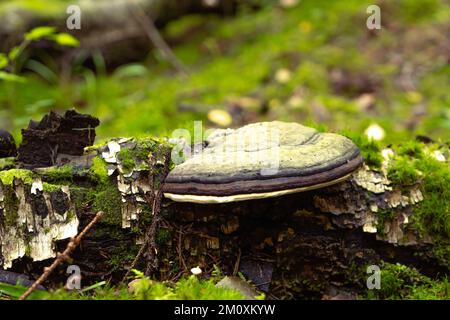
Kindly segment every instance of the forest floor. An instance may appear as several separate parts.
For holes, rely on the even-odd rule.
[[[293,7],[268,5],[256,11],[241,7],[235,16],[225,18],[214,15],[188,15],[167,24],[160,32],[189,72],[188,76],[179,75],[161,56],[158,50],[150,50],[145,60],[128,63],[112,68],[106,66],[104,57],[100,53],[93,55],[93,65],[75,64],[70,78],[62,77],[55,57],[40,51],[25,64],[26,83],[0,82],[0,127],[10,129],[19,144],[21,139],[20,130],[28,125],[30,119],[38,120],[51,110],[62,111],[75,107],[79,112],[91,114],[99,118],[101,123],[97,130],[99,141],[114,137],[169,136],[177,127],[193,130],[194,120],[202,120],[205,127],[238,127],[249,122],[279,120],[297,122],[336,132],[352,131],[355,142],[369,128],[384,136],[374,150],[378,155],[382,147],[393,146],[399,157],[393,164],[390,178],[399,185],[416,183],[425,172],[424,187],[429,196],[418,215],[424,221],[432,221],[433,231],[448,242],[450,231],[449,209],[450,193],[447,188],[450,178],[448,143],[450,139],[450,49],[448,39],[450,35],[450,6],[447,0],[416,0],[380,1],[382,30],[368,30],[366,26],[366,9],[373,1],[350,0],[346,1],[306,0]],[[431,279],[420,278],[421,285],[411,284],[406,279],[418,278],[416,271],[399,265],[389,265],[385,272],[388,279],[400,279],[409,291],[400,291],[396,280],[377,296],[367,298],[448,298],[449,284],[447,279],[435,283]],[[148,289],[148,278],[143,281],[142,298],[169,297],[197,298],[201,296],[183,296],[199,284],[194,276],[176,286],[160,287],[156,293]],[[417,149],[416,139],[424,142],[435,141],[436,150],[441,150],[447,159],[439,164]],[[66,5],[66,0],[54,1],[51,8],[39,5],[39,1],[20,2],[31,10],[55,12]],[[116,288],[99,289],[101,298],[135,298],[124,286],[118,296]],[[202,286],[221,299],[221,292],[215,292],[211,282],[200,282]],[[361,149],[367,161],[371,161],[370,144]],[[0,15],[17,1],[6,4],[0,1]],[[62,291],[51,298],[75,298]],[[432,219],[428,219],[436,209],[440,212]],[[449,247],[445,241],[447,255]]]

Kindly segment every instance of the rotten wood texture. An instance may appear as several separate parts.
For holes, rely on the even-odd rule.
[[[25,293],[20,296],[19,300],[24,300],[35,290],[41,286],[41,285],[50,275],[58,266],[60,264],[64,261],[70,261],[70,255],[73,251],[80,243],[81,239],[85,236],[95,223],[99,221],[103,215],[103,212],[98,212],[92,220],[76,237],[72,238],[63,253],[59,254],[55,260],[50,267],[45,268],[43,273],[31,286]]]
[[[66,112],[64,116],[52,112],[44,117],[40,122],[30,121],[28,128],[22,130],[23,139],[18,151],[18,162],[28,168],[46,167],[56,165],[57,155],[79,156],[83,155],[84,148],[92,145],[96,136],[95,129],[100,123],[98,119],[87,115],[80,114],[73,110]]]
[[[0,158],[4,158],[17,156],[16,155],[17,151],[14,138],[13,137],[9,132],[0,129]]]
[[[200,266],[208,275],[216,264],[229,276],[240,270],[272,298],[319,298],[331,288],[358,290],[362,288],[359,270],[369,264],[378,264],[382,261],[395,262],[416,267],[427,275],[449,274],[449,266],[433,256],[433,239],[420,237],[410,222],[414,213],[413,209],[423,198],[419,185],[401,188],[391,183],[382,171],[373,171],[364,165],[346,181],[321,189],[269,199],[262,199],[222,204],[204,204],[176,203],[163,198],[155,242],[158,246],[158,266],[151,275],[160,279],[177,279],[183,274],[188,274],[191,267]],[[145,239],[145,231],[152,221],[151,209],[144,195],[160,187],[161,179],[149,179],[163,176],[162,166],[164,162],[160,146],[165,143],[150,140],[143,143],[134,139],[113,139],[105,146],[89,151],[89,157],[101,157],[106,162],[108,174],[107,189],[87,171],[74,170],[73,183],[65,188],[69,208],[76,207],[76,221],[85,226],[90,220],[97,198],[106,199],[105,194],[109,192],[118,197],[105,216],[82,241],[73,254],[71,263],[81,267],[84,286],[104,279],[119,283],[132,263]],[[39,210],[26,209],[26,216],[19,215],[16,226],[5,228],[5,210],[11,197],[16,197],[20,206],[28,208],[40,207],[40,201],[23,190],[32,190],[32,185],[19,181],[13,186],[3,187],[0,202],[2,227],[0,231],[2,242],[1,254],[9,253],[9,264],[2,263],[3,268],[33,276],[37,275],[45,257],[27,249],[26,237],[46,235],[41,224],[50,232],[45,243],[55,243],[54,247],[46,247],[46,253],[53,255],[64,247],[74,230],[62,237],[52,233],[62,222],[49,217],[57,217],[56,205],[50,205],[53,191],[43,191],[45,202],[50,209],[45,221]],[[138,154],[143,145],[150,146],[144,153],[155,160],[150,168],[140,159],[134,160],[134,168],[128,170],[120,151],[125,148]],[[13,230],[23,232],[19,238],[24,244],[19,253],[5,247],[5,243],[14,236]],[[45,285],[50,288],[65,280],[65,265],[61,265],[59,271],[50,277]],[[146,259],[137,262],[136,269],[146,270]],[[89,169],[89,160],[73,160],[77,167],[82,163]],[[23,231],[22,221],[34,221],[27,230]],[[40,171],[34,172],[44,182],[48,178]],[[383,218],[382,212],[390,211],[389,218]],[[37,224],[40,232],[29,228]],[[94,199],[86,196],[94,193]]]

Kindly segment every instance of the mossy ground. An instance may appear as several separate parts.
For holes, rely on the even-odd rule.
[[[131,290],[124,285],[117,287],[113,287],[103,283],[83,290],[79,292],[70,292],[63,289],[50,292],[39,291],[35,291],[29,299],[46,300],[205,300],[244,300],[243,296],[235,290],[215,287],[215,279],[205,280],[201,280],[194,276],[187,277],[180,280],[176,283],[164,282],[157,282],[149,279],[138,272],[137,281],[134,282]],[[25,290],[19,286],[13,286],[0,284],[0,301],[2,292],[11,298],[18,298]]]
[[[422,190],[424,194],[424,200],[415,207],[413,217],[415,225],[422,233],[444,237],[450,240],[450,189],[448,188],[450,181],[450,162],[447,160],[441,161],[435,158],[434,152],[437,151],[441,154],[440,149],[444,150],[449,148],[447,147],[442,148],[438,145],[431,145],[427,146],[420,142],[413,142],[412,141],[399,146],[395,156],[390,163],[388,169],[388,176],[395,184],[408,186],[409,185],[420,184]]]
[[[380,289],[367,290],[365,295],[360,298],[371,299],[384,299],[395,300],[399,299],[422,300],[450,300],[450,280],[445,277],[439,280],[433,280],[421,274],[418,270],[399,264],[392,264],[384,263],[381,267],[381,278]]]

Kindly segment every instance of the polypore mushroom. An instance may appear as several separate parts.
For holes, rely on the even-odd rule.
[[[163,189],[165,197],[182,202],[209,203],[221,203],[278,196],[325,187],[345,180],[361,165],[363,160],[356,145],[346,137],[331,133],[321,133],[314,129],[299,124],[275,121],[250,124],[238,129],[215,130],[205,141],[206,146],[201,152],[196,154],[174,168],[167,177]]]

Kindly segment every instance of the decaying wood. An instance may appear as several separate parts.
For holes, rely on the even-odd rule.
[[[22,130],[23,139],[18,151],[18,162],[24,166],[29,168],[48,167],[56,164],[58,155],[77,156],[83,155],[84,149],[94,143],[96,135],[95,129],[100,123],[98,119],[88,115],[80,114],[73,110],[68,110],[63,117],[53,112],[44,117],[40,122],[30,121],[28,128]]]
[[[162,187],[164,186],[164,179],[157,190],[152,190],[150,194],[148,193],[145,195],[147,203],[152,209],[152,221],[145,234],[145,240],[133,262],[124,277],[123,281],[128,277],[129,273],[136,265],[147,249],[146,259],[147,263],[146,271],[145,273],[148,277],[158,266],[157,253],[156,234],[160,218],[159,216],[161,208],[162,194]],[[170,150],[169,148],[165,154],[163,174],[163,179],[168,175],[170,166],[171,158]],[[153,179],[153,177],[149,175],[149,179]]]
[[[147,153],[155,160],[150,167],[143,159],[135,161],[133,169],[128,171],[120,154],[122,149],[137,150],[140,141],[134,139],[113,139],[103,146],[88,149],[84,156],[71,158],[65,165],[73,168],[73,181],[69,186],[63,183],[52,190],[44,190],[39,186],[47,181],[46,169],[34,169],[35,182],[18,179],[11,185],[0,185],[0,267],[34,276],[38,267],[53,255],[66,243],[62,240],[77,235],[78,225],[87,225],[94,205],[90,199],[79,195],[91,192],[102,193],[92,173],[92,159],[100,157],[107,164],[108,184],[117,194],[117,207],[114,212],[105,212],[105,217],[81,241],[81,245],[73,252],[71,264],[79,265],[82,271],[84,284],[104,279],[120,282],[130,266],[145,270],[148,259],[134,259],[145,240],[147,227],[153,225],[154,244],[158,247],[158,267],[151,272],[154,277],[162,279],[175,279],[193,267],[199,266],[208,273],[216,263],[229,276],[240,271],[273,298],[319,297],[330,287],[355,288],[356,269],[371,264],[378,264],[382,261],[397,262],[416,267],[426,274],[449,274],[449,264],[438,260],[433,254],[434,239],[420,236],[411,223],[415,207],[423,198],[420,184],[402,188],[389,181],[384,171],[375,171],[364,165],[347,180],[326,188],[274,198],[219,204],[200,204],[178,203],[162,198],[158,219],[150,220],[159,206],[155,196],[150,202],[147,196],[156,190],[154,181],[163,181],[165,156],[161,152],[164,141],[155,142],[155,147]],[[11,225],[5,226],[5,211],[12,196],[22,209]],[[47,279],[56,286],[61,280],[61,276],[57,273]],[[390,211],[392,218],[381,220],[381,212]]]
[[[70,255],[73,251],[79,244],[84,235],[91,229],[93,225],[99,221],[103,215],[103,212],[98,212],[89,224],[83,229],[81,233],[74,238],[73,237],[67,246],[65,251],[57,256],[57,257],[50,267],[44,269],[43,273],[32,285],[24,294],[20,296],[19,300],[24,300],[37,288],[45,281],[56,268],[60,264],[64,261],[68,261],[70,259]]]

